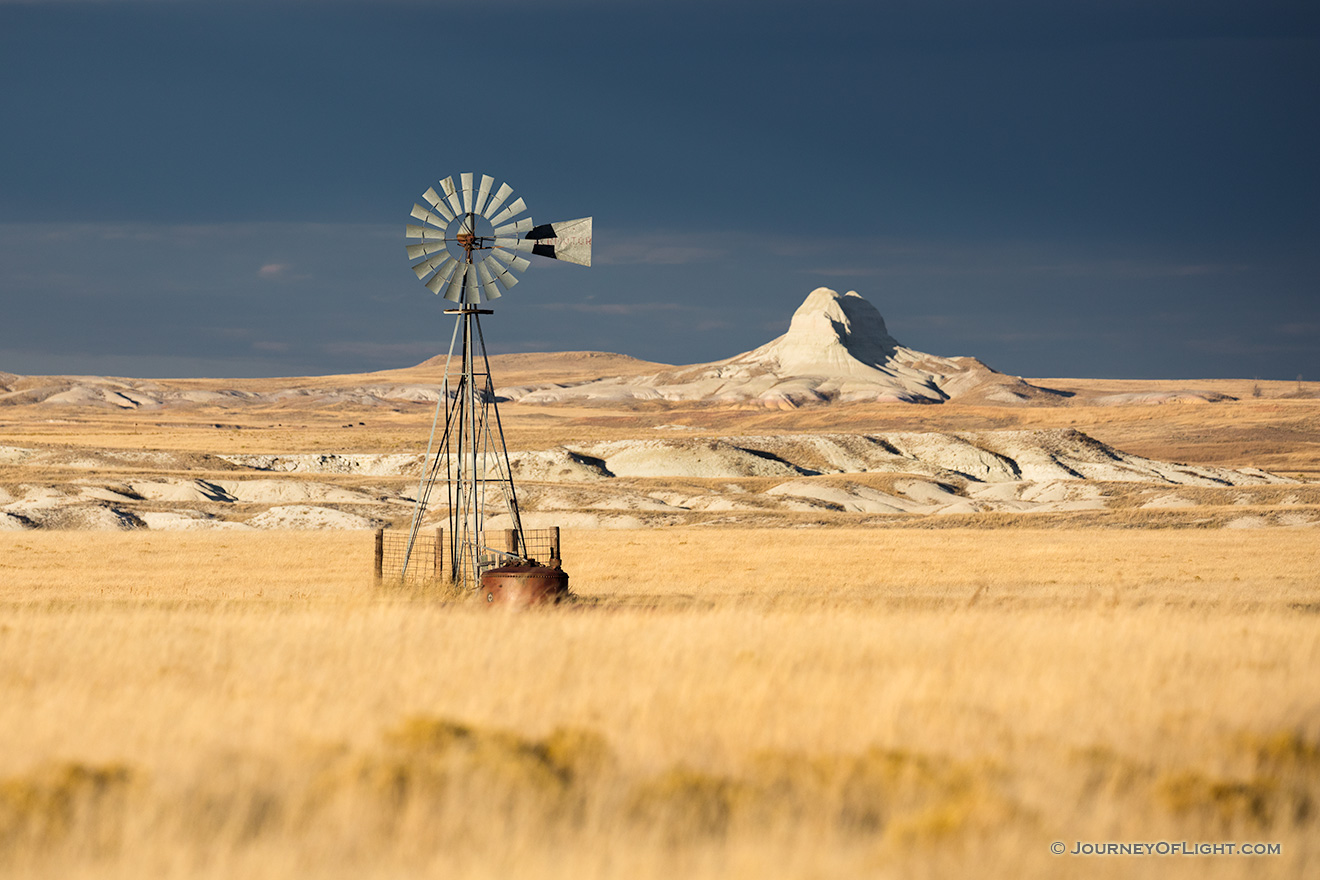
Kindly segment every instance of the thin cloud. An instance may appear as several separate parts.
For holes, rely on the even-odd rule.
[[[1124,280],[1209,277],[1239,274],[1250,271],[1251,267],[1240,263],[1195,263],[1170,260],[1127,258],[1088,260],[1052,259],[1048,246],[1030,243],[1011,243],[963,247],[936,243],[910,243],[900,246],[861,239],[834,243],[830,249],[847,251],[854,256],[849,263],[817,265],[801,268],[798,273],[844,278],[921,277],[985,278],[1024,275],[1049,278],[1103,278]]]
[[[1280,344],[1276,343],[1252,341],[1236,337],[1222,336],[1224,337],[1210,337],[1188,340],[1184,346],[1189,350],[1216,355],[1240,357],[1297,353],[1309,354],[1313,348],[1309,343],[1309,339],[1303,343]]]
[[[619,316],[624,316],[658,312],[690,311],[691,307],[671,302],[653,302],[629,304],[617,303],[576,302],[578,303],[544,303],[536,304],[539,308],[552,311],[568,311]]]
[[[1110,277],[1127,279],[1212,276],[1237,273],[1247,271],[1248,267],[1240,264],[1190,264],[1153,261],[1113,260],[1105,261],[1031,265],[1023,267],[1027,272],[1040,275],[1064,277]]]
[[[595,262],[600,265],[683,265],[712,262],[727,256],[727,249],[709,246],[705,236],[686,233],[656,231],[647,233],[611,237],[603,241],[596,241]]]
[[[1303,336],[1313,339],[1320,337],[1320,323],[1296,322],[1279,325],[1277,329],[1279,333],[1289,336]]]
[[[196,224],[167,222],[79,223],[41,221],[0,223],[0,243],[82,242],[92,239],[111,241],[160,241],[175,245],[186,245],[201,242],[260,240],[269,241],[287,237],[322,239],[345,237],[357,238],[384,237],[400,238],[399,228],[392,224],[290,222],[270,221],[237,221],[229,223]]]
[[[799,270],[799,274],[811,274],[826,277],[839,277],[843,278],[856,277],[872,277],[884,274],[884,270],[874,267],[832,267],[830,268],[816,268]]]
[[[331,355],[360,357],[380,361],[404,361],[415,363],[441,353],[437,342],[406,342],[384,343],[351,340],[329,343],[320,347],[322,351]]]

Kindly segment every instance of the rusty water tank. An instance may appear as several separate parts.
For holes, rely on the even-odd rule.
[[[568,595],[568,575],[559,566],[527,565],[509,564],[488,570],[480,576],[480,597],[486,604],[494,606],[521,607],[556,604]]]

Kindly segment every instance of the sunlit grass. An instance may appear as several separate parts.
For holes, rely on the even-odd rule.
[[[1319,857],[1320,743],[1315,698],[1320,656],[1320,550],[1307,530],[1227,532],[683,530],[565,534],[565,562],[580,603],[514,615],[377,588],[370,582],[371,533],[10,533],[0,539],[0,869],[15,876],[389,876],[650,877],[951,875],[1052,877],[1084,870],[1101,875],[1298,876]],[[1283,856],[1192,861],[1077,863],[1048,853],[1052,840],[1280,840]]]

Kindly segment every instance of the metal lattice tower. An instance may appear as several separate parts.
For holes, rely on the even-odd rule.
[[[430,208],[415,203],[410,215],[422,224],[406,226],[406,238],[421,240],[406,247],[416,275],[432,291],[459,306],[444,313],[457,316],[410,529],[404,571],[437,485],[444,484],[450,538],[447,549],[454,581],[467,589],[475,587],[483,570],[526,556],[526,543],[479,316],[494,314],[478,305],[497,299],[519,281],[517,275],[531,264],[521,253],[591,266],[592,218],[534,225],[521,198],[508,202],[513,190],[505,183],[494,190],[494,178],[484,174],[474,188],[475,174],[463,173],[456,187],[452,176],[422,194]],[[509,514],[515,536],[514,547],[491,548],[485,540],[485,523],[500,512]]]

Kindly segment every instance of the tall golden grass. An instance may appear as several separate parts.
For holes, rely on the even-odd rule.
[[[516,615],[411,596],[370,583],[370,533],[17,533],[0,535],[0,873],[34,877],[402,877],[1307,876],[1320,866],[1320,546],[1312,531],[684,530],[567,533],[564,558],[580,603]],[[1053,856],[1051,842],[1108,841],[1279,842],[1281,855],[1252,857]]]

